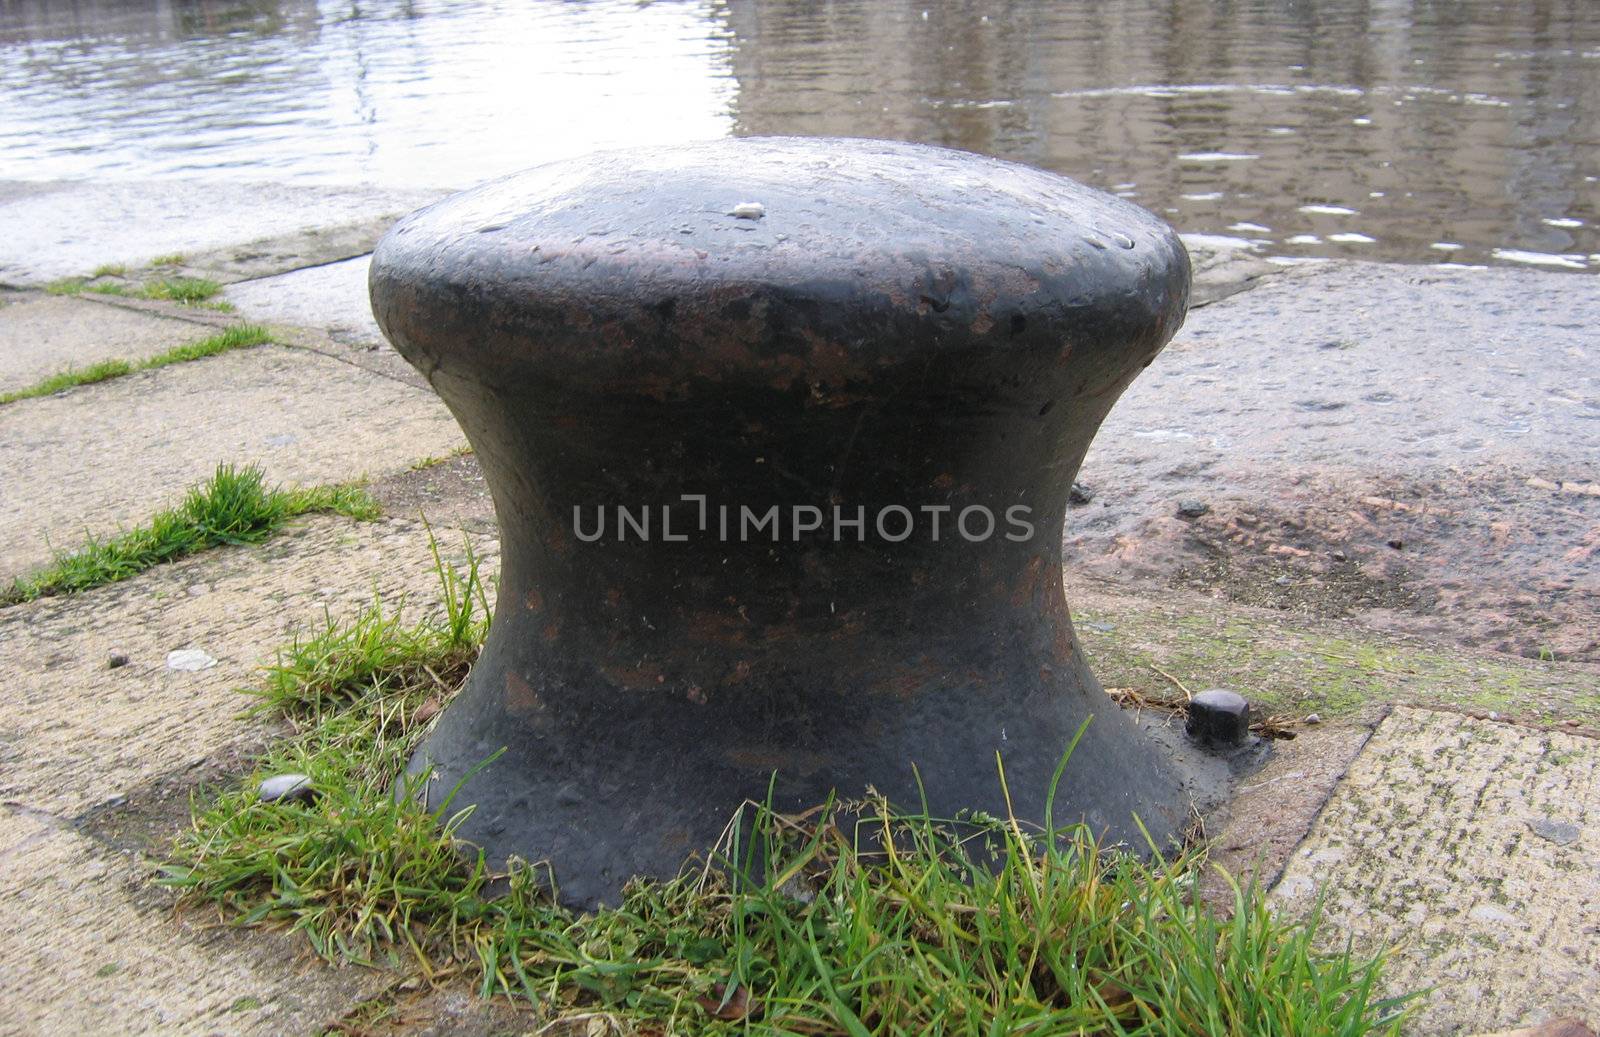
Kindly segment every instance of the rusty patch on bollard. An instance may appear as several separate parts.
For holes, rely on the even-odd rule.
[[[400,221],[376,250],[370,279],[375,315],[395,347],[427,377],[466,430],[493,494],[503,537],[503,569],[494,627],[469,683],[412,762],[448,788],[503,746],[505,754],[465,784],[455,803],[476,807],[460,831],[495,859],[548,860],[568,904],[613,902],[630,875],[673,876],[687,850],[709,848],[741,801],[764,796],[774,769],[776,806],[792,810],[873,787],[903,804],[944,815],[970,809],[1005,815],[994,759],[1001,755],[1019,819],[1040,824],[1050,776],[1080,723],[1094,717],[1057,794],[1057,822],[1082,819],[1110,839],[1143,846],[1135,816],[1161,841],[1182,831],[1189,803],[1174,767],[1106,698],[1078,648],[1061,585],[1061,529],[1074,473],[1110,405],[1182,323],[1189,285],[1188,258],[1170,229],[1145,211],[1047,172],[945,149],[874,140],[752,138],[596,155],[535,168],[450,198]]]

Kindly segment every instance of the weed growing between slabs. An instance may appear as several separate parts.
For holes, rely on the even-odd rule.
[[[377,502],[360,486],[347,484],[288,490],[264,486],[262,469],[253,465],[240,468],[223,463],[208,481],[190,489],[179,507],[159,512],[146,524],[105,539],[91,539],[77,551],[59,553],[50,567],[17,579],[0,594],[0,605],[9,605],[50,595],[75,592],[128,578],[147,569],[215,546],[259,542],[293,517],[310,512],[333,512],[361,520],[375,519],[380,511]]]
[[[222,284],[209,279],[176,277],[160,279],[145,283],[138,292],[143,298],[167,300],[188,304],[198,303],[210,299],[222,291]]]
[[[551,904],[546,869],[514,862],[508,874],[493,874],[473,847],[451,839],[464,815],[448,800],[431,812],[391,790],[431,719],[462,684],[489,623],[483,582],[469,550],[465,572],[440,564],[444,609],[412,624],[380,603],[287,645],[256,691],[257,708],[287,717],[297,733],[268,751],[248,781],[195,799],[192,828],[179,838],[161,879],[192,905],[208,903],[239,925],[269,924],[299,930],[326,959],[399,965],[435,982],[467,976],[483,995],[527,999],[545,1020],[561,1017],[610,1033],[925,1034],[1351,1035],[1398,1032],[1407,1004],[1376,995],[1381,960],[1318,952],[1318,917],[1295,923],[1272,916],[1256,889],[1235,887],[1227,918],[1197,900],[1196,855],[1149,863],[1100,848],[1083,827],[1061,828],[1051,841],[1007,818],[964,817],[965,839],[938,818],[896,812],[880,799],[825,805],[799,818],[748,803],[707,865],[692,863],[671,883],[634,882],[620,906],[581,916]],[[309,803],[261,803],[255,790],[262,775],[292,771],[308,774],[317,793]]]
[[[98,267],[91,278],[73,277],[60,279],[45,286],[45,292],[54,295],[77,295],[85,292],[131,298],[173,301],[188,305],[194,305],[210,299],[221,292],[224,287],[218,282],[206,278],[165,277],[143,282],[131,282],[120,280],[99,280],[105,277],[121,277],[125,270],[114,265]]]
[[[58,373],[24,388],[0,394],[0,404],[50,395],[75,387],[99,382],[176,363],[191,361],[233,350],[264,344],[269,341],[269,333],[259,325],[239,324],[197,342],[181,345],[139,361],[112,359]]]

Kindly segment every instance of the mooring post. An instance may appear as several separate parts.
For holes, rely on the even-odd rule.
[[[505,753],[464,783],[451,808],[475,807],[458,832],[496,860],[549,861],[566,903],[614,902],[629,876],[671,877],[690,853],[707,850],[743,801],[763,798],[776,771],[775,805],[795,809],[874,788],[904,807],[1007,814],[995,766],[1000,756],[1018,820],[1039,825],[1052,774],[1080,724],[1092,717],[1055,798],[1056,824],[1082,820],[1112,841],[1170,840],[1183,828],[1189,805],[1174,768],[1101,691],[1079,648],[1062,590],[1062,524],[1075,472],[1111,404],[1181,325],[1190,284],[1187,254],[1170,229],[1145,211],[1052,173],[948,149],[869,140],[753,138],[601,154],[539,167],[446,199],[399,222],[379,245],[370,270],[374,313],[393,345],[425,375],[465,429],[495,501],[504,558],[493,629],[468,682],[411,763],[446,791],[497,750]]]

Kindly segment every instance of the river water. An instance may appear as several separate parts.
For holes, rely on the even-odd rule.
[[[835,134],[903,138],[967,148],[1047,167],[1135,200],[1186,232],[1246,240],[1265,255],[1354,257],[1414,262],[1529,263],[1560,269],[1600,269],[1600,6],[1595,0],[917,0],[691,0],[659,3],[439,0],[0,0],[0,178],[217,178],[394,186],[463,186],[540,161],[603,147],[749,134]]]

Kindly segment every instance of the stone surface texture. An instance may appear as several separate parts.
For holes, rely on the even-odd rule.
[[[1533,1026],[1514,1030],[1482,1035],[1479,1037],[1595,1037],[1594,1031],[1583,1021],[1574,1017],[1565,1017]]]
[[[153,862],[95,833],[126,828],[118,817],[158,817],[159,823],[135,822],[133,842],[156,852],[186,819],[188,793],[198,781],[232,781],[249,768],[250,747],[279,732],[271,722],[241,715],[251,701],[239,692],[295,633],[320,628],[326,614],[346,618],[377,597],[418,617],[440,600],[425,528],[415,519],[356,523],[338,517],[313,517],[262,546],[206,553],[82,595],[0,609],[0,858],[0,1033],[278,1034],[315,1032],[390,980],[383,971],[326,968],[310,960],[299,938],[213,929],[208,915],[173,915],[170,896],[152,886]],[[216,654],[220,665],[200,672],[169,672],[163,658],[172,647],[199,644]],[[464,542],[459,531],[435,528],[445,558],[459,565]],[[131,661],[113,672],[102,668],[107,645],[119,645]],[[476,536],[474,546],[492,573],[498,558],[493,540]]]
[[[370,523],[320,516],[301,519],[294,532],[254,547],[205,553],[87,594],[41,600],[0,610],[0,672],[7,676],[0,736],[0,798],[69,819],[161,776],[200,765],[224,746],[266,729],[238,714],[250,703],[235,690],[251,683],[295,632],[318,629],[325,615],[348,617],[379,595],[390,603],[409,597],[422,610],[437,598],[426,534],[416,519],[385,519]],[[200,649],[217,659],[217,665],[196,671],[170,670],[165,657],[175,649]],[[459,557],[462,534],[438,530],[447,557]],[[107,671],[103,661],[112,645],[129,657],[129,665]],[[479,538],[475,545],[493,560],[492,542]]]
[[[352,343],[382,344],[384,339],[374,319],[367,297],[367,279],[371,256],[366,255],[235,284],[225,291],[224,298],[236,305],[245,318],[278,323],[321,327],[335,340]]]
[[[1600,744],[1589,737],[1481,721],[1451,713],[1401,707],[1385,720],[1349,769],[1272,893],[1281,906],[1303,913],[1323,890],[1329,940],[1352,936],[1362,952],[1392,946],[1385,979],[1391,993],[1436,987],[1412,1032],[1422,1036],[1532,1025],[1565,1015],[1584,1015],[1600,1003],[1600,766]],[[1529,823],[1549,819],[1577,826],[1582,835],[1568,845],[1536,836]]]
[[[1240,601],[1339,614],[1377,606],[1387,627],[1527,654],[1600,661],[1600,300],[1600,277],[1519,271],[1321,263],[1297,268],[1190,314],[1186,326],[1111,412],[1078,477],[1097,492],[1094,502],[1068,516],[1069,563],[1097,574],[1164,586],[1173,580],[1225,593]],[[1209,513],[1186,519],[1174,514],[1182,501],[1206,502]]]
[[[270,482],[286,484],[330,483],[399,470],[421,457],[446,454],[463,442],[459,430],[441,403],[429,393],[307,351],[262,346],[120,378],[47,398],[20,401],[0,408],[0,488],[0,577],[18,574],[49,562],[52,547],[70,549],[81,542],[86,531],[104,537],[180,500],[187,487],[208,477],[219,463],[261,463]]]
[[[113,359],[136,361],[215,334],[217,329],[209,325],[145,313],[90,299],[31,295],[0,308],[0,393],[22,389],[63,371]]]
[[[314,1032],[318,1025],[343,1013],[352,1002],[382,986],[384,975],[377,971],[306,969],[286,940],[202,931],[175,921],[163,897],[150,895],[150,867],[87,838],[57,820],[6,804],[0,806],[0,946],[6,966],[0,973],[0,1032],[19,1035],[79,1034],[270,1035]]]
[[[399,214],[389,212],[361,218],[345,223],[318,226],[284,235],[255,240],[186,256],[185,267],[224,283],[257,280],[296,271],[311,269],[368,255]]]
[[[1255,881],[1262,889],[1273,886],[1332,792],[1369,737],[1371,729],[1366,722],[1348,722],[1301,728],[1294,739],[1274,743],[1265,765],[1235,785],[1233,798],[1218,815],[1207,819],[1208,860],[1222,868],[1237,882]],[[1212,903],[1227,909],[1233,898],[1232,886],[1214,869],[1209,869],[1200,877],[1201,887]]]
[[[1258,285],[1259,280],[1285,273],[1289,268],[1269,261],[1248,248],[1227,247],[1208,235],[1180,234],[1181,239],[1189,252],[1193,266],[1193,285],[1191,295],[1191,308],[1199,308]]]
[[[0,283],[28,285],[88,273],[101,264],[124,263],[137,267],[159,256],[173,254],[193,255],[265,238],[290,235],[384,215],[398,216],[439,196],[437,191],[246,183],[162,181],[61,182],[40,184],[0,181],[0,225],[8,230],[0,244]]]

